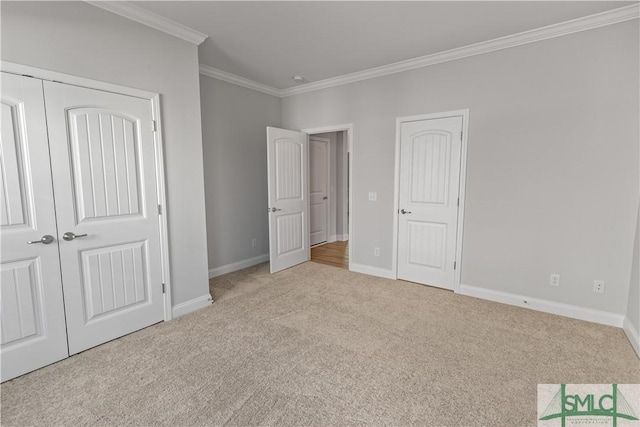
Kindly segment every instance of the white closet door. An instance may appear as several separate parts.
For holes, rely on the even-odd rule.
[[[309,233],[308,162],[308,155],[307,134],[283,129],[268,127],[267,132],[268,188],[269,216],[270,269],[272,273],[297,265],[310,259]]]
[[[68,356],[54,206],[42,84],[40,80],[10,74],[2,73],[1,117],[2,125],[0,145],[1,283],[0,297],[1,323],[1,380],[5,381],[62,359]]]
[[[401,150],[398,234],[398,278],[415,282],[448,289],[453,289],[454,278],[460,174],[462,130],[463,117],[452,117],[403,123],[401,129]]]
[[[309,139],[310,175],[310,190],[309,194],[310,204],[310,245],[314,245],[327,242],[328,238],[329,218],[328,208],[329,200],[329,149],[330,139],[315,137],[311,136]]]
[[[70,355],[164,320],[157,187],[155,163],[155,145],[152,123],[152,106],[149,100],[50,82],[44,82],[58,229]]]

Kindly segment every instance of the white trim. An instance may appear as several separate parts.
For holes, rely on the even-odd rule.
[[[213,278],[216,277],[250,267],[269,261],[270,257],[268,253],[259,256],[228,264],[215,268],[209,270],[209,278]]]
[[[152,99],[159,94],[157,93],[95,80],[64,73],[42,69],[30,66],[2,60],[0,63],[0,70],[9,73],[37,78],[42,80],[58,82],[86,88],[127,95],[144,99]]]
[[[635,19],[640,16],[640,4],[635,4],[628,6],[563,22],[470,45],[377,67],[340,76],[326,79],[282,90],[280,96],[285,97],[328,88],[406,71],[451,61],[535,42]]]
[[[338,239],[337,240],[337,235],[333,234],[335,235],[330,235],[328,238],[327,242],[330,243],[336,242]]]
[[[348,241],[349,239],[349,235],[348,233],[346,234],[338,234],[336,237],[338,241]]]
[[[355,140],[354,133],[354,128],[352,123],[335,125],[312,128],[302,129],[301,131],[308,134],[315,134],[341,131],[346,132],[347,138],[346,143],[350,154],[349,159],[349,178],[348,178],[350,186],[349,197],[349,207],[351,211],[349,215],[349,230],[352,240],[348,246],[349,256],[349,270],[352,270],[353,248],[354,247],[353,240],[354,236],[353,221],[354,216],[352,199],[353,189],[353,180],[354,144]]]
[[[160,208],[159,223],[161,248],[162,266],[162,280],[165,285],[164,304],[164,320],[168,321],[173,318],[172,301],[170,266],[170,250],[168,232],[166,180],[166,176],[164,166],[164,156],[162,130],[162,125],[160,103],[160,97],[157,93],[152,100],[152,117],[156,124],[156,132],[154,132],[154,139],[156,158],[156,168],[157,184],[158,204],[162,207]]]
[[[85,1],[86,3],[142,24],[192,43],[199,46],[204,40],[208,38],[208,35],[172,20],[144,9],[125,1]]]
[[[343,155],[342,162],[342,202],[341,200],[342,208],[342,230],[343,234],[337,236],[339,240],[343,241],[348,240],[348,233],[345,233],[347,226],[348,228],[349,208],[349,189],[350,185],[348,173],[348,164],[349,160],[348,145],[344,132],[342,134]]]
[[[168,232],[166,187],[164,165],[164,154],[162,134],[162,121],[160,107],[160,95],[156,93],[90,79],[6,61],[0,61],[0,70],[9,73],[29,76],[34,78],[97,90],[136,97],[149,100],[152,108],[152,116],[156,123],[156,131],[154,136],[158,202],[162,207],[162,213],[159,217],[159,225],[161,252],[161,263],[163,283],[165,284],[164,305],[164,321],[172,320],[172,294]]]
[[[351,271],[363,274],[395,280],[395,278],[392,270],[384,269],[367,265],[361,264],[350,263],[350,269]]]
[[[633,348],[639,358],[640,358],[640,334],[634,327],[628,317],[625,316],[623,323],[623,329]]]
[[[468,126],[470,113],[468,108],[463,115],[463,134],[461,152],[460,178],[459,185],[459,202],[456,247],[456,257],[457,267],[454,273],[454,292],[458,292],[461,281],[461,271],[463,266],[462,261],[463,241],[466,194],[467,157],[468,155]]]
[[[206,307],[212,305],[212,299],[211,295],[207,293],[207,294],[201,296],[190,300],[183,303],[177,304],[173,309],[173,314],[172,312],[174,318],[180,317],[195,311]]]
[[[463,136],[461,146],[461,158],[459,182],[459,191],[458,195],[460,202],[457,220],[456,252],[455,256],[456,268],[454,271],[454,277],[453,288],[454,292],[458,292],[460,286],[462,263],[462,251],[465,205],[467,151],[468,141],[469,108],[451,111],[400,117],[396,119],[395,174],[394,172],[394,193],[393,228],[392,266],[393,278],[397,278],[398,226],[399,217],[398,212],[399,208],[400,178],[400,158],[401,128],[403,123],[415,121],[438,119],[461,116],[463,120],[462,127]]]
[[[200,65],[200,73],[225,81],[275,96],[280,97],[286,97],[333,87],[438,64],[540,41],[640,18],[640,4],[632,5],[599,13],[519,33],[427,55],[352,73],[305,84],[285,89],[279,89],[204,65]]]
[[[278,97],[282,97],[281,90],[246,78],[242,77],[205,65],[201,64],[199,68],[200,74],[253,90]]]
[[[617,327],[622,327],[624,316],[620,314],[591,309],[573,305],[508,293],[465,284],[461,284],[457,293],[461,295],[469,296],[510,305],[533,309],[534,310],[581,320]]]

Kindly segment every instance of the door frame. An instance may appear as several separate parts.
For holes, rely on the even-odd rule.
[[[172,308],[170,262],[168,232],[165,173],[164,166],[164,157],[162,131],[162,119],[160,104],[160,95],[156,93],[72,75],[20,64],[2,60],[0,64],[0,71],[50,81],[81,87],[135,97],[151,101],[152,107],[152,115],[156,128],[154,133],[155,163],[157,182],[156,182],[158,198],[160,243],[162,279],[165,287],[164,297],[164,321],[172,320]]]
[[[433,113],[400,117],[396,118],[395,166],[394,177],[393,243],[392,258],[392,277],[397,280],[398,242],[400,179],[400,163],[401,133],[402,124],[409,122],[462,116],[463,120],[462,129],[463,135],[461,149],[459,194],[460,202],[457,221],[456,249],[455,254],[456,269],[454,271],[453,292],[458,293],[460,289],[462,262],[462,248],[465,202],[467,153],[469,109],[461,109],[450,111]]]
[[[326,177],[327,193],[326,216],[326,234],[327,238],[325,242],[314,245],[317,246],[331,242],[329,232],[331,205],[331,142],[329,138],[319,137],[318,136],[309,134],[308,136],[309,148],[309,175],[311,172],[311,142],[312,138],[322,142],[326,142],[327,146],[326,165],[327,172]],[[311,224],[311,211],[309,211],[309,220]],[[309,186],[311,185],[311,181],[309,178]]]
[[[344,140],[346,147],[346,153],[349,153],[349,167],[348,182],[344,183],[350,190],[348,194],[349,217],[348,221],[349,239],[349,264],[348,269],[352,270],[352,255],[354,244],[353,244],[355,236],[353,225],[353,220],[354,216],[352,199],[353,189],[353,173],[354,151],[354,128],[353,123],[346,123],[348,124],[331,125],[320,127],[302,129],[301,131],[309,135],[331,132],[338,132],[342,131],[346,133],[346,139]]]

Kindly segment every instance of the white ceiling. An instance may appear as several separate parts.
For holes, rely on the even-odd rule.
[[[280,89],[297,86],[291,77],[297,75],[305,76],[305,83],[317,81],[501,37],[629,5],[638,2],[597,1],[535,1],[493,2],[475,1],[467,2],[451,1],[447,2],[423,1],[400,2],[392,1],[377,2],[295,1],[280,2],[206,1],[138,1],[133,4],[204,33],[210,37],[199,46],[200,63],[242,77]]]

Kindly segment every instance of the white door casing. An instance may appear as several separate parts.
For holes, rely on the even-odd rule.
[[[309,154],[307,134],[299,132],[271,127],[267,127],[267,144],[269,229],[270,271],[274,273],[306,261],[310,260],[309,231],[308,163]]]
[[[462,116],[449,117],[405,122],[401,124],[400,135],[400,169],[399,173],[397,271],[397,278],[448,289],[454,288],[457,241],[463,120]]]
[[[329,215],[329,185],[330,143],[329,139],[314,136],[310,136],[309,141],[310,193],[309,191],[310,207],[310,245],[320,244],[328,241]]]
[[[1,317],[1,381],[5,381],[62,359],[68,356],[54,204],[43,94],[42,81],[2,72],[2,126],[0,154],[0,189],[2,193],[0,199],[1,225],[1,289],[0,293]],[[39,241],[45,234],[54,237],[50,243],[26,243]]]
[[[69,347],[71,355],[163,320],[162,276],[156,167],[151,100],[51,82],[44,82],[58,229]],[[79,236],[69,241],[63,239],[65,232]]]

